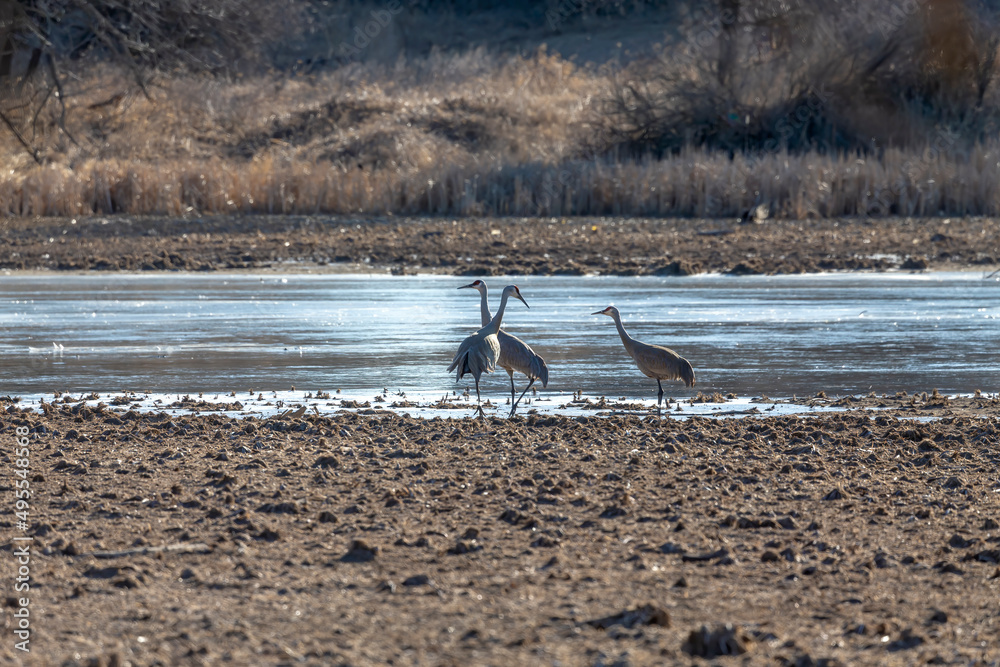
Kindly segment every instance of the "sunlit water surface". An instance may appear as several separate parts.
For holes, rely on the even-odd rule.
[[[221,396],[277,391],[287,400],[315,390],[368,401],[385,390],[386,400],[428,402],[473,386],[469,378],[458,384],[446,369],[460,341],[479,326],[479,300],[476,291],[454,289],[472,279],[441,276],[185,274],[2,275],[0,362],[1,393],[29,398],[55,392],[148,392],[159,400],[183,394]],[[551,383],[535,397],[533,408],[554,410],[580,391],[584,397],[655,401],[656,383],[640,374],[626,355],[610,318],[590,314],[612,304],[620,308],[627,328],[636,339],[669,346],[691,361],[699,380],[693,390],[675,382],[663,383],[667,396],[682,400],[701,392],[778,398],[897,391],[996,392],[1000,386],[997,349],[1000,337],[1000,280],[973,273],[878,274],[854,273],[786,276],[604,277],[526,277],[489,279],[494,309],[503,285],[516,281],[531,309],[514,300],[508,307],[504,325],[548,360]],[[502,404],[510,394],[507,374],[500,370],[483,381],[484,398]]]

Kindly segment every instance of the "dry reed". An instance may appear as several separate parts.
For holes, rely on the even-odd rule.
[[[154,163],[91,159],[73,169],[55,165],[34,168],[0,179],[1,213],[18,216],[71,216],[118,213],[183,215],[221,213],[502,215],[519,216],[620,215],[721,217],[736,216],[759,201],[777,203],[776,217],[799,218],[865,215],[933,216],[938,215],[1000,215],[1000,164],[995,158],[961,162],[940,157],[920,159],[903,150],[888,151],[879,161],[812,154],[767,156],[752,163],[744,157],[690,150],[679,156],[639,162],[570,161],[557,166],[541,164],[468,166],[430,166],[407,172],[384,169],[362,170],[273,158],[236,162],[220,160],[166,160]]]
[[[598,147],[608,140],[594,123],[601,101],[620,96],[621,75],[576,64],[542,50],[530,57],[500,57],[478,50],[398,62],[390,66],[354,63],[314,77],[277,75],[227,80],[189,75],[161,78],[148,99],[134,92],[126,78],[109,70],[94,70],[67,90],[69,141],[52,117],[43,119],[37,137],[46,164],[37,165],[12,142],[0,142],[0,153],[7,168],[0,175],[0,216],[77,216],[114,213],[179,215],[228,213],[497,215],[518,216],[616,215],[734,217],[757,203],[768,203],[775,216],[794,218],[863,215],[1000,215],[1000,142],[985,139],[955,147],[947,128],[927,132],[923,145],[885,149],[865,156],[840,152],[790,151],[788,146],[732,152],[687,144],[658,158],[618,159]]]

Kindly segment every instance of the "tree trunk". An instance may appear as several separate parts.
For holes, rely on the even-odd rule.
[[[740,3],[739,0],[720,0],[719,4],[721,28],[717,74],[719,83],[725,87],[730,87],[736,62]]]

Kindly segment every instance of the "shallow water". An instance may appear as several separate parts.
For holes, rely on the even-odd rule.
[[[478,293],[454,288],[472,280],[443,276],[175,274],[6,275],[0,305],[0,394],[28,396],[56,391],[148,391],[156,394],[304,390],[372,397],[384,388],[414,400],[430,400],[472,386],[471,381],[456,383],[446,369],[460,340],[479,326]],[[621,310],[627,328],[635,338],[670,346],[692,362],[699,381],[693,391],[676,382],[663,384],[668,397],[685,398],[697,392],[779,397],[901,391],[996,392],[1000,387],[996,350],[1000,337],[1000,281],[973,273],[879,274],[850,273],[794,276],[596,277],[515,277],[531,310],[514,300],[508,307],[505,325],[549,361],[550,385],[542,394],[655,400],[656,384],[639,373],[626,355],[610,318],[589,314],[613,303]],[[484,395],[502,403],[510,391],[503,370],[483,382]],[[490,278],[493,308],[508,279]]]

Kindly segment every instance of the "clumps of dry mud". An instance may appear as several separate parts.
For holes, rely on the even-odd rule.
[[[803,404],[812,407],[828,407],[844,409],[866,409],[903,418],[916,418],[967,416],[975,415],[988,416],[1000,415],[1000,394],[984,394],[978,389],[970,396],[949,396],[942,394],[936,389],[929,391],[910,393],[902,390],[891,395],[885,394],[878,395],[873,392],[866,395],[854,395],[829,397],[825,392],[818,392],[814,397],[808,398],[797,397],[771,402],[780,403]]]
[[[435,272],[458,275],[687,275],[705,272],[723,272],[738,275],[853,270],[991,269],[1000,263],[1000,220],[981,218],[929,219],[769,221],[757,225],[720,220],[666,220],[623,218],[509,219],[350,218],[321,216],[242,216],[178,219],[124,216],[107,218],[3,220],[0,238],[0,269],[202,271],[250,269],[348,271]]]
[[[1000,583],[1000,418],[989,404],[976,416],[947,416],[928,422],[854,411],[807,418],[767,417],[744,419],[531,416],[511,420],[417,419],[394,415],[288,413],[269,419],[155,413],[55,402],[41,414],[8,405],[0,418],[0,437],[13,441],[18,426],[30,432],[33,658],[45,663],[120,664],[434,663],[698,664],[735,655],[754,664],[831,665],[986,664],[1000,660],[994,621]],[[0,657],[16,660],[11,641],[2,643]]]

